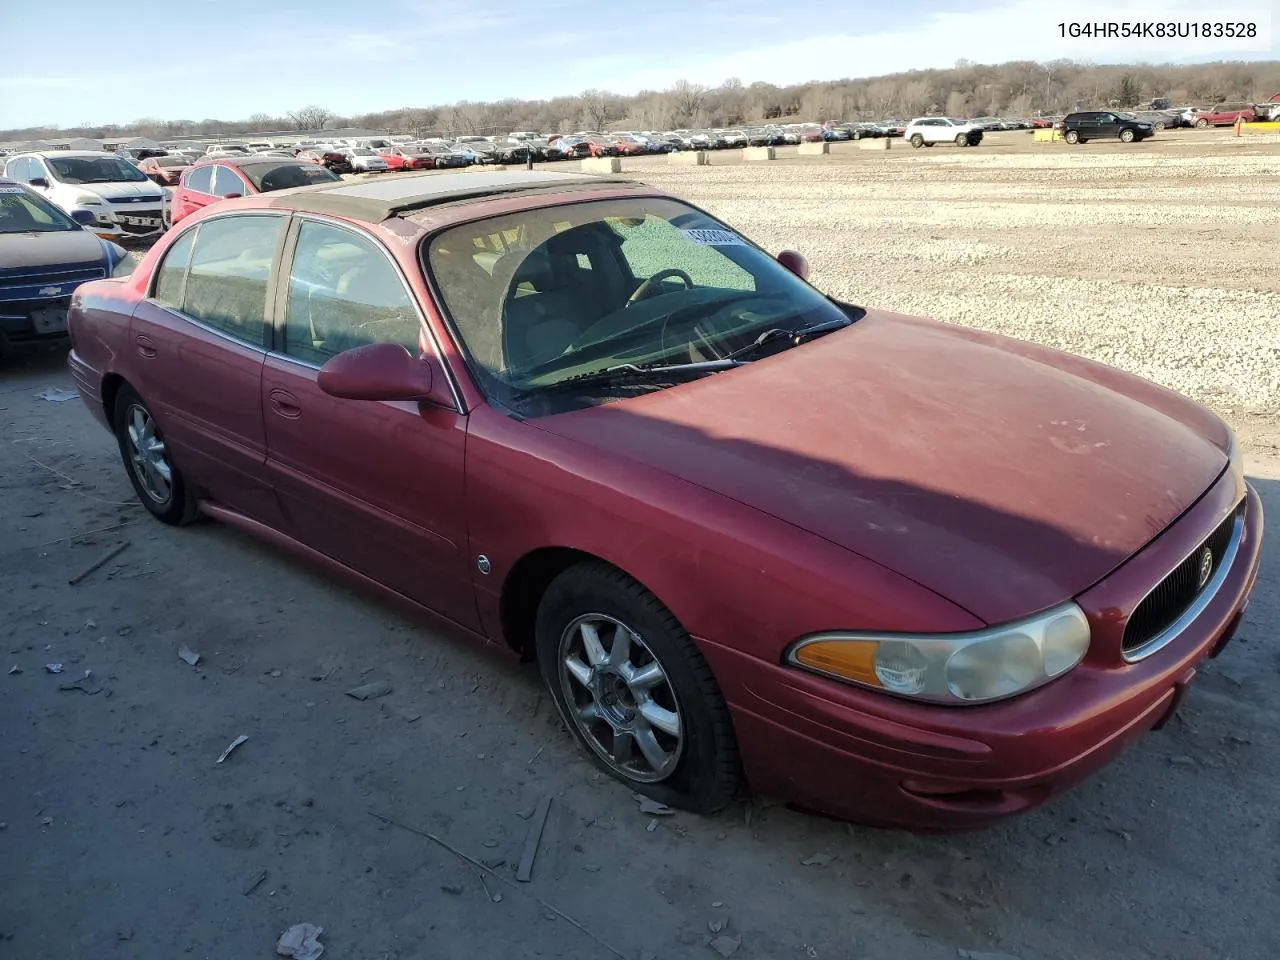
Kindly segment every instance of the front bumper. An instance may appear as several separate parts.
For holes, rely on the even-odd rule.
[[[119,241],[140,240],[158,236],[165,231],[163,209],[164,203],[108,204],[72,208],[88,210],[96,216],[95,222],[85,227],[103,238]]]
[[[1127,744],[1171,717],[1204,659],[1217,656],[1231,639],[1241,619],[1260,564],[1263,514],[1258,494],[1246,486],[1247,506],[1243,533],[1235,561],[1213,599],[1179,636],[1156,654],[1134,663],[1123,662],[1118,645],[1122,623],[1100,625],[1085,661],[1059,679],[1026,695],[982,707],[942,707],[910,702],[828,680],[709,641],[699,640],[731,708],[747,779],[756,792],[780,796],[821,813],[871,824],[933,830],[973,828],[1031,809],[1089,776],[1119,754]],[[1192,549],[1211,514],[1216,525],[1237,489],[1226,476],[1185,517],[1109,577],[1077,599],[1088,614],[1114,612],[1114,602],[1133,604],[1159,575]]]

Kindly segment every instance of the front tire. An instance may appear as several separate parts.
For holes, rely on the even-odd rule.
[[[536,646],[541,673],[562,718],[597,766],[635,790],[667,804],[700,813],[713,813],[734,799],[742,775],[729,710],[707,663],[681,624],[651,593],[624,573],[599,561],[588,561],[569,568],[553,581],[540,603],[536,621]]]
[[[915,134],[910,139],[911,145],[915,148],[919,148],[924,144],[924,140],[923,136],[919,134]]]
[[[1209,126],[1209,122],[1205,119],[1198,119],[1195,123],[1195,127],[1198,129],[1204,129]]]
[[[965,134],[958,134],[955,139],[955,145],[958,147],[967,147],[969,144],[968,136]]]
[[[145,508],[161,522],[174,525],[186,525],[197,518],[198,507],[179,471],[173,465],[167,446],[150,411],[139,395],[130,386],[122,386],[116,398],[113,421],[121,456],[135,492]]]
[[[1122,129],[1119,134],[1119,139],[1125,143],[1132,143],[1135,139],[1135,132],[1130,129]]]

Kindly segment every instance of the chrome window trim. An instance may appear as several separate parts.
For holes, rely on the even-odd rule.
[[[1238,555],[1248,510],[1240,511],[1238,502],[1231,510],[1237,511],[1231,535],[1220,562],[1211,578],[1177,619],[1160,633],[1132,651],[1122,651],[1122,657],[1126,663],[1136,663],[1158,652],[1179,637],[1204,611],[1215,598],[1231,570]],[[1203,540],[1161,576],[1134,607],[1135,610],[1183,563],[1203,547]]]
[[[308,221],[322,223],[360,236],[367,240],[385,257],[401,284],[418,317],[420,329],[425,330],[448,383],[456,414],[465,414],[466,410],[457,383],[438,338],[400,265],[377,237],[361,225],[323,215],[308,212],[294,211],[293,215],[299,224],[296,234],[300,235],[302,225]],[[283,357],[301,366],[318,370],[320,368],[269,349],[269,355]],[[283,277],[284,262],[282,262],[279,290],[288,290],[288,278]],[[285,310],[280,315],[280,330],[287,321],[287,293],[285,293]],[[296,238],[289,252],[290,277],[296,248]],[[428,293],[432,292],[428,283]]]

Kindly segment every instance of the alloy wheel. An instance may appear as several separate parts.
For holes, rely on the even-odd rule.
[[[589,613],[571,620],[561,636],[558,653],[559,677],[569,716],[588,745],[615,774],[634,782],[654,783],[668,778],[678,766],[684,748],[684,724],[673,687],[663,667],[640,635],[617,619],[601,613]]]
[[[167,458],[167,447],[158,432],[154,420],[144,406],[132,404],[126,412],[127,434],[130,460],[139,483],[145,493],[157,504],[166,504],[172,496],[173,473]]]

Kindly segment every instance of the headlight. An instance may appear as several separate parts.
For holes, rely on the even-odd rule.
[[[1075,603],[1068,602],[1033,618],[969,633],[914,636],[828,633],[800,639],[789,651],[786,659],[794,665],[839,680],[906,697],[940,703],[963,704],[983,703],[1007,698],[1036,688],[1075,667],[1087,652],[1091,632],[1085,615]]]
[[[75,197],[73,201],[75,204],[85,206],[102,205],[103,201],[99,196],[92,194],[80,194]]]
[[[1230,431],[1230,437],[1228,450],[1229,464],[1229,469],[1233,474],[1244,477],[1244,464],[1243,453],[1236,435],[1234,431]]]

